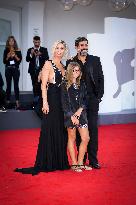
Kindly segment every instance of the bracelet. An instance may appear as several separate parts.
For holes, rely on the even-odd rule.
[[[47,104],[47,101],[46,101],[42,103],[44,104],[43,105]]]

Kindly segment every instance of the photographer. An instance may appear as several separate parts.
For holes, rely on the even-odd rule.
[[[17,42],[14,36],[9,36],[6,43],[5,49],[3,55],[3,62],[5,65],[5,74],[7,87],[6,90],[7,103],[7,107],[9,107],[10,103],[11,91],[12,77],[13,79],[14,84],[14,88],[16,103],[16,107],[18,110],[19,106],[19,83],[20,73],[19,66],[22,60],[22,56],[21,51],[18,47]]]
[[[34,46],[33,47],[28,49],[26,59],[27,63],[28,61],[29,63],[28,73],[30,74],[32,82],[33,89],[34,101],[34,105],[35,107],[37,103],[40,95],[41,90],[40,85],[40,83],[38,81],[38,77],[39,73],[41,70],[45,62],[45,61],[49,59],[47,48],[41,47],[40,44],[41,44],[40,37],[38,36],[34,36],[33,38],[33,42]]]

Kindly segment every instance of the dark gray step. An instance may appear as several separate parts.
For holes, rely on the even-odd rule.
[[[12,109],[10,110],[9,110],[5,113],[1,113],[0,111],[0,130],[6,130],[21,129],[40,128],[41,122],[41,120],[37,115],[34,110],[25,110],[23,111]],[[136,123],[136,110],[125,110],[125,111],[113,113],[99,114],[99,125],[104,125],[117,124]]]

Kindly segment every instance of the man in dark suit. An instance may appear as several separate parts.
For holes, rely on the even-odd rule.
[[[90,140],[88,146],[87,153],[88,151],[88,156],[89,164],[93,167],[91,168],[99,169],[101,168],[97,158],[98,144],[98,117],[99,103],[100,103],[104,93],[104,78],[101,64],[100,59],[99,57],[91,55],[88,54],[88,40],[84,37],[80,37],[75,40],[75,47],[77,51],[77,55],[71,60],[77,62],[80,64],[82,72],[82,77],[86,84],[87,91],[88,97],[88,108],[87,112],[88,116],[88,125],[90,136]],[[77,146],[79,146],[80,142],[79,136],[77,134]],[[67,66],[69,62],[68,60],[67,64]]]
[[[45,61],[49,59],[48,51],[47,48],[43,47],[40,46],[41,41],[39,36],[34,36],[33,39],[34,46],[33,47],[28,49],[26,59],[27,62],[29,62],[29,66],[28,73],[30,74],[32,82],[34,98],[34,102],[35,104],[38,100],[41,90],[40,86],[40,82],[38,82],[38,77],[39,73],[41,70],[45,62]]]

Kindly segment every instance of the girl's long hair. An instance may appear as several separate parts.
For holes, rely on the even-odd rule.
[[[69,88],[73,83],[73,71],[75,67],[78,67],[80,71],[80,75],[77,77],[76,82],[78,88],[80,86],[80,82],[82,74],[80,66],[77,62],[70,62],[68,65],[66,72],[65,78],[66,84],[67,91]]]

